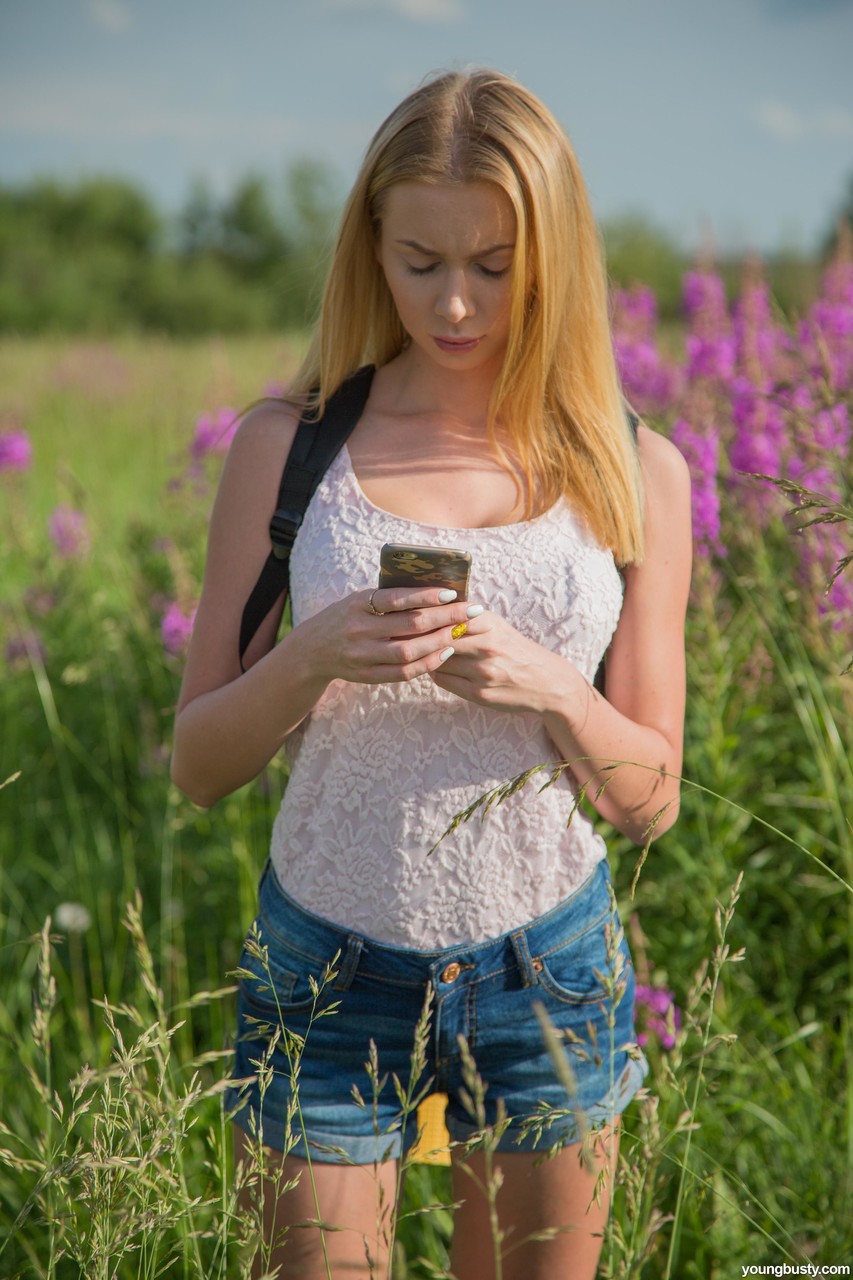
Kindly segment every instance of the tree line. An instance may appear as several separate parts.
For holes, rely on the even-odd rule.
[[[308,159],[292,165],[278,188],[258,176],[246,176],[226,197],[217,199],[205,183],[197,181],[177,215],[164,216],[140,187],[119,178],[99,177],[70,184],[42,178],[20,187],[0,186],[0,333],[155,331],[174,335],[303,328],[314,315],[340,204],[339,186],[327,169]],[[603,225],[612,282],[624,287],[637,280],[656,289],[662,319],[676,319],[680,310],[681,278],[691,259],[672,239],[640,215],[626,215]],[[821,261],[831,247],[832,231],[813,254],[778,254],[765,264],[776,298],[785,310],[807,306],[816,287]],[[734,289],[742,262],[716,259]],[[853,216],[853,181],[845,214]]]
[[[17,188],[0,186],[0,332],[113,332],[123,330],[152,330],[176,335],[303,327],[314,309],[339,203],[331,175],[309,160],[292,165],[280,192],[258,176],[246,177],[226,198],[217,200],[206,183],[196,182],[178,215],[164,217],[141,188],[125,180],[103,176],[67,184],[43,178]]]

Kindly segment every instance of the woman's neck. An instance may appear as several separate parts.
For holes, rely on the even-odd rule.
[[[448,418],[477,432],[486,430],[489,403],[498,371],[490,365],[468,370],[448,370],[431,361],[417,349],[409,347],[386,367],[384,380],[387,409],[406,414],[429,413]]]

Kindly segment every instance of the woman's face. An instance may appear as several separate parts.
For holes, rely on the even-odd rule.
[[[404,327],[415,346],[442,368],[470,371],[491,366],[498,372],[506,349],[510,325],[510,281],[516,234],[516,216],[510,199],[500,187],[488,182],[434,185],[418,181],[397,182],[386,194],[376,252]]]

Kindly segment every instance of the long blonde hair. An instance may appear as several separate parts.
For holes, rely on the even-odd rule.
[[[382,366],[401,352],[408,342],[375,252],[385,195],[394,183],[414,180],[430,183],[488,181],[502,188],[512,201],[518,223],[512,274],[510,331],[505,358],[489,402],[489,436],[510,470],[509,459],[494,431],[499,422],[526,480],[525,518],[539,514],[565,494],[602,545],[623,565],[642,559],[642,485],[637,451],[629,428],[613,352],[602,246],[579,167],[568,138],[552,114],[532,93],[499,72],[446,73],[418,88],[393,111],[374,136],[345,206],[313,340],[291,390],[314,397],[319,409],[345,378],[365,363]]]

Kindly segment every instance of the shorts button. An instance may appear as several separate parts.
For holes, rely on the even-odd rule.
[[[451,962],[445,967],[440,976],[442,982],[451,983],[455,981],[461,972],[462,966],[457,962]]]
[[[532,966],[535,972],[540,973],[542,972],[544,966],[542,960],[538,958],[532,961]]]

